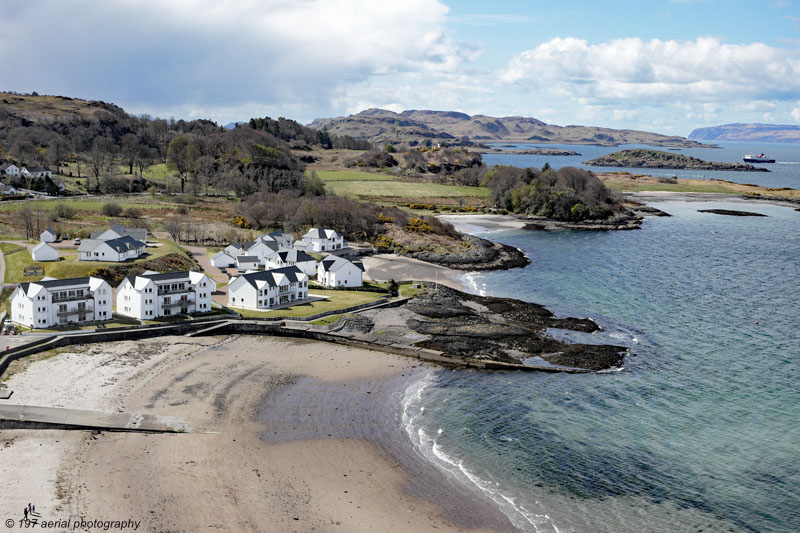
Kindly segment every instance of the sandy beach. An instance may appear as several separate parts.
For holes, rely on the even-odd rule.
[[[6,384],[14,390],[13,403],[184,417],[194,431],[188,434],[153,434],[44,430],[3,430],[0,440],[0,476],[5,484],[0,517],[22,518],[22,508],[32,501],[42,519],[63,520],[75,518],[141,521],[140,531],[195,531],[211,528],[233,531],[513,531],[513,527],[494,504],[420,459],[399,424],[399,405],[405,385],[435,369],[418,366],[416,361],[386,354],[320,343],[263,337],[223,336],[194,339],[180,337],[77,347],[30,363],[25,371],[12,376]]]

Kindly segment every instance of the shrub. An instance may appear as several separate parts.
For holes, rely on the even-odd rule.
[[[142,212],[140,209],[133,207],[126,209],[125,214],[127,218],[138,219],[142,218]]]
[[[121,215],[123,211],[122,206],[114,202],[110,202],[103,205],[101,209],[102,214],[109,217],[117,217]]]
[[[73,207],[62,203],[60,203],[55,206],[54,213],[57,218],[62,219],[71,219],[75,217],[76,211]]]

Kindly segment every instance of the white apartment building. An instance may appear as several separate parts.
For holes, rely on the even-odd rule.
[[[61,279],[45,278],[41,281],[21,283],[11,295],[11,318],[14,323],[31,328],[48,328],[60,325],[90,323],[112,319],[112,289],[106,281],[97,277],[80,277],[82,278]]]
[[[203,272],[180,271],[182,272],[163,273],[147,272],[138,276],[125,278],[117,289],[116,304],[116,313],[141,320],[152,319],[181,314],[203,313],[211,311],[211,294],[216,288],[215,282]]]
[[[253,310],[265,310],[294,302],[299,302],[308,298],[308,276],[296,266],[292,266],[279,269],[260,271],[243,274],[232,279],[228,285],[228,306]]]

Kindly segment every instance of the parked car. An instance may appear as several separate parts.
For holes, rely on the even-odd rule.
[[[81,239],[79,238],[75,238],[73,242],[74,245],[80,245],[81,241]]]

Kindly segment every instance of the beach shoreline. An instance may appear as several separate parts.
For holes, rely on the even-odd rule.
[[[78,347],[29,363],[27,369],[9,379],[16,403],[153,414],[184,417],[194,430],[191,434],[153,434],[44,430],[4,430],[0,469],[11,494],[0,503],[0,512],[14,518],[31,501],[46,520],[88,517],[106,520],[141,520],[144,530],[193,531],[209,527],[258,531],[361,531],[392,530],[513,531],[513,527],[492,502],[465,486],[460,486],[417,455],[398,421],[398,398],[408,383],[432,370],[415,361],[383,353],[312,342],[262,337],[230,336],[189,339],[181,337]]]

